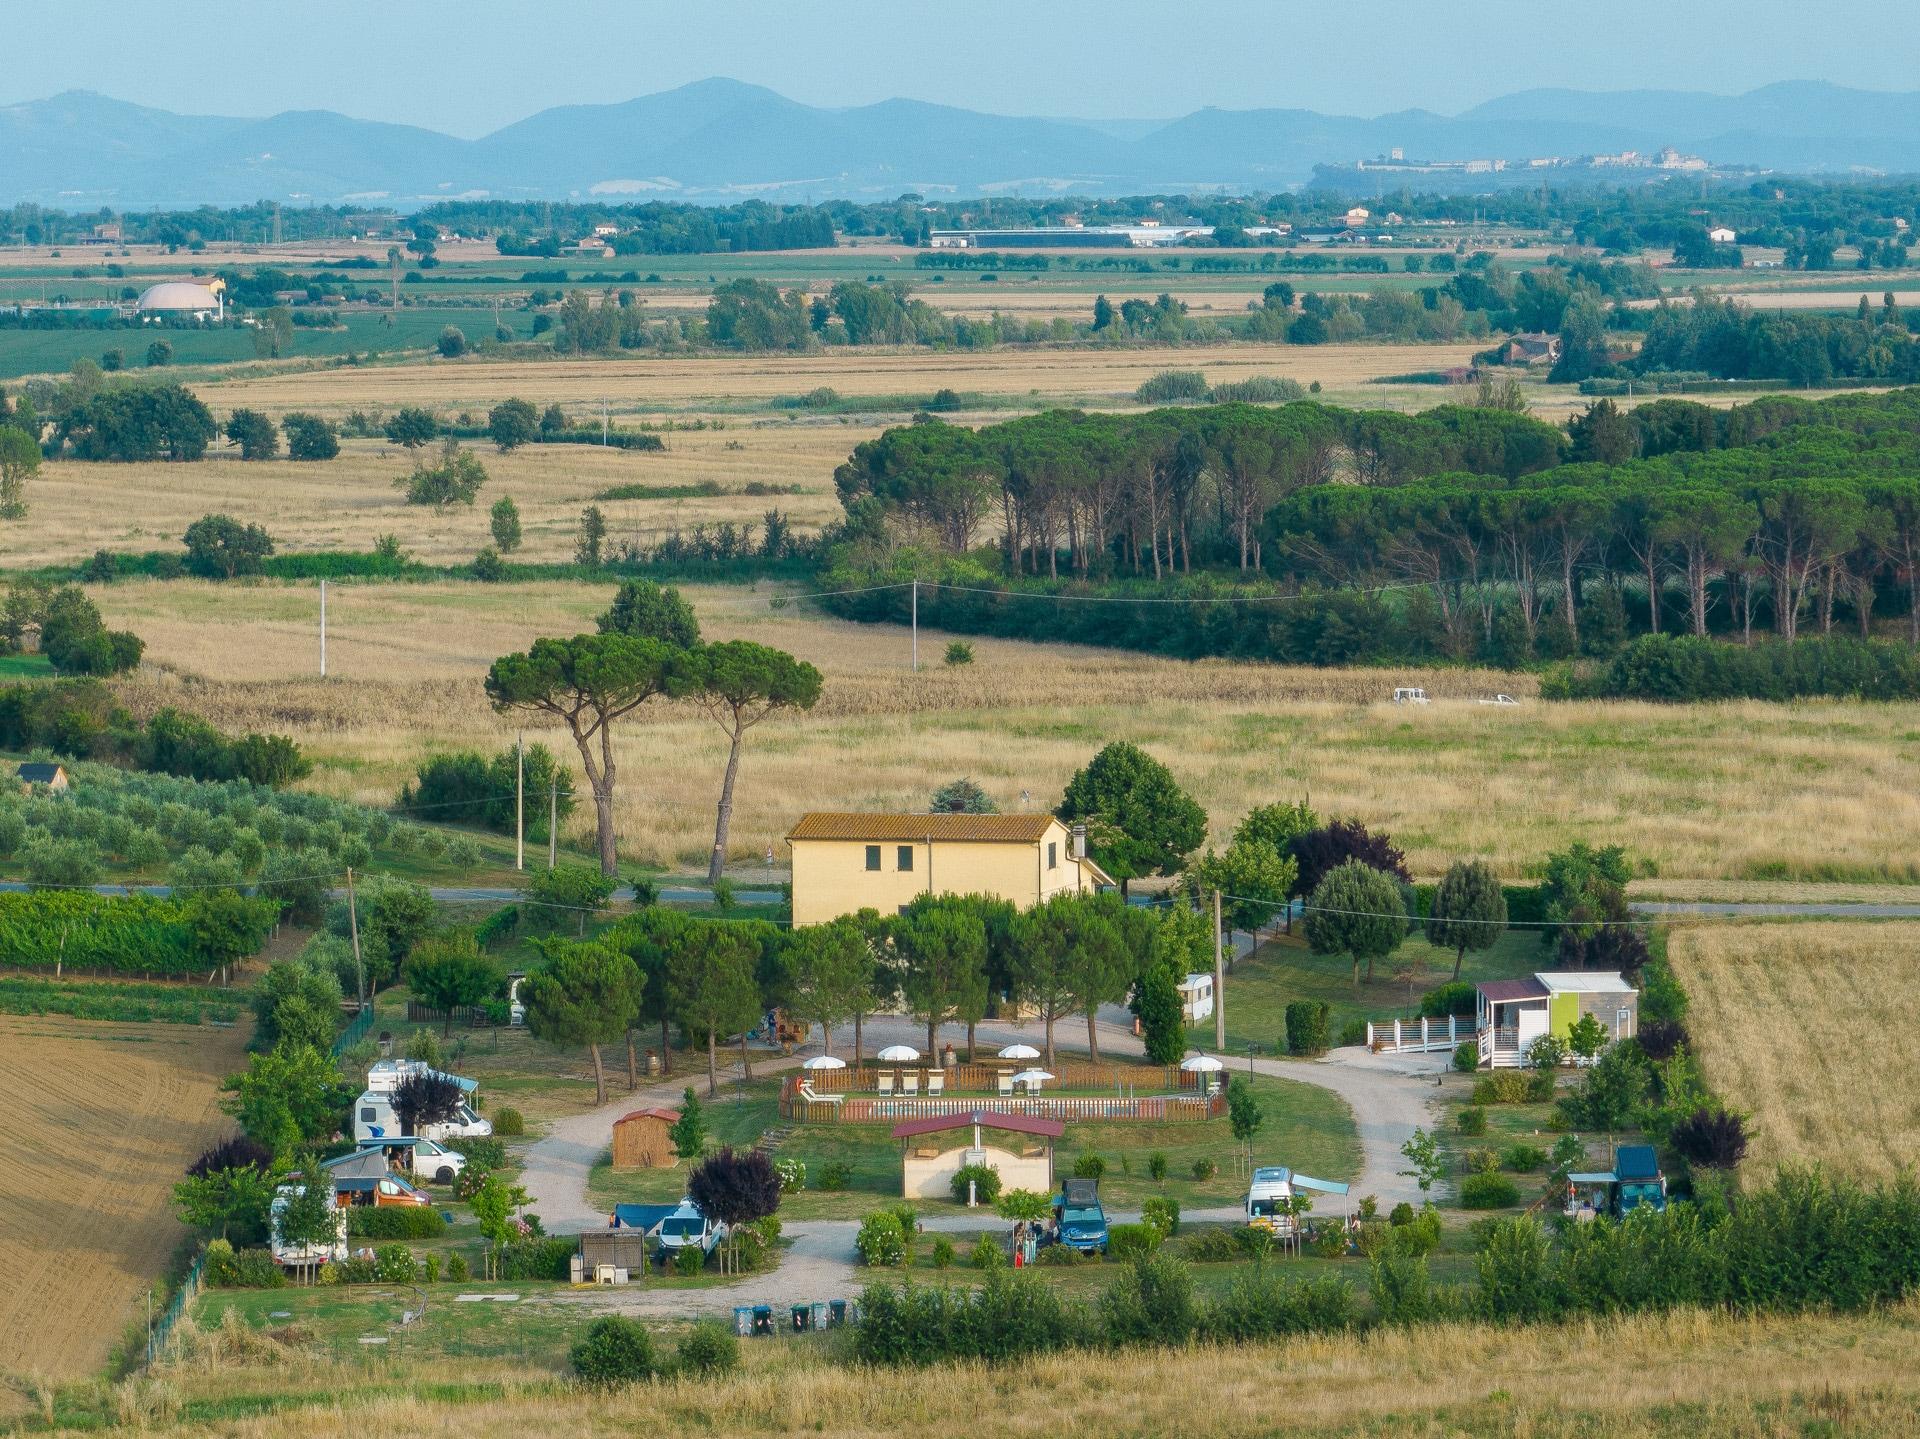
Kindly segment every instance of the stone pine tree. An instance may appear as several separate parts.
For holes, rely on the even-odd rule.
[[[889,928],[901,962],[901,989],[913,1017],[925,1023],[928,1054],[933,1053],[940,1024],[984,1012],[987,986],[985,969],[987,945],[985,926],[976,914],[936,899],[917,902]]]
[[[685,652],[653,640],[621,634],[594,634],[562,639],[539,639],[528,652],[504,656],[493,663],[484,685],[496,711],[523,710],[550,715],[566,725],[575,742],[594,797],[598,852],[603,875],[612,879],[618,872],[613,808],[617,774],[613,745],[614,723],[658,695],[683,695],[693,687],[698,673]]]
[[[594,1066],[597,1106],[607,1101],[602,1046],[619,1042],[638,1013],[644,980],[631,957],[615,948],[592,942],[549,941],[545,944],[546,962],[522,982],[520,992],[529,1032],[540,1040],[562,1046],[587,1046]]]
[[[723,870],[735,788],[746,732],[777,713],[809,710],[818,701],[823,679],[817,668],[780,650],[748,641],[724,641],[703,646],[697,653],[698,685],[694,697],[728,736],[729,748],[717,810],[714,840],[708,868],[708,884],[718,882]]]
[[[867,937],[853,920],[841,917],[823,924],[796,929],[782,947],[780,956],[790,993],[787,1008],[796,1018],[822,1026],[822,1054],[832,1054],[832,1027],[872,1007],[873,963]]]
[[[668,981],[675,1014],[688,1035],[705,1038],[708,1060],[709,1095],[717,1094],[717,1048],[720,1038],[749,1030],[759,1017],[760,993],[755,972],[762,946],[738,924],[714,922],[693,925],[677,950],[668,957]]]
[[[1093,859],[1120,883],[1124,895],[1131,880],[1151,875],[1173,875],[1183,868],[1187,859],[1206,839],[1206,812],[1178,786],[1168,768],[1129,742],[1109,743],[1069,781],[1055,815],[1066,823],[1085,822]]]
[[[1466,951],[1481,952],[1491,948],[1504,932],[1507,920],[1507,903],[1499,877],[1482,860],[1456,861],[1443,877],[1435,893],[1432,912],[1426,924],[1427,937],[1436,947],[1453,949],[1457,957],[1452,979],[1459,980]]]
[[[1374,959],[1392,953],[1406,936],[1407,922],[1400,888],[1391,876],[1352,859],[1330,871],[1309,897],[1304,932],[1315,953],[1349,955],[1353,968],[1353,984],[1359,986],[1361,961],[1365,960],[1370,981]]]

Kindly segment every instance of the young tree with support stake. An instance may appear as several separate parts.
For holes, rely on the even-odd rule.
[[[617,775],[613,751],[613,724],[657,695],[682,695],[691,689],[698,672],[683,652],[658,641],[619,634],[594,634],[562,639],[538,639],[529,651],[496,659],[486,678],[486,691],[497,711],[519,709],[548,714],[566,724],[577,746],[594,796],[599,857],[603,876],[617,875],[613,801]]]
[[[746,731],[781,710],[809,710],[818,701],[823,679],[817,668],[780,650],[747,641],[724,641],[705,645],[697,652],[699,677],[696,697],[709,716],[729,735],[730,745],[716,817],[715,837],[708,872],[709,885],[720,879],[724,865],[736,781]]]
[[[644,981],[634,961],[626,954],[601,943],[549,941],[542,946],[547,963],[527,977],[519,989],[529,1032],[539,1039],[559,1045],[585,1045],[591,1051],[596,1083],[596,1104],[606,1103],[602,1045],[618,1043],[638,1012]]]

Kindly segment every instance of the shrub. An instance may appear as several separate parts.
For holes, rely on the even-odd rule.
[[[1276,404],[1289,403],[1304,398],[1307,392],[1300,383],[1290,378],[1267,376],[1251,376],[1244,380],[1220,383],[1212,387],[1210,397],[1214,403],[1255,403]]]
[[[869,1215],[862,1221],[856,1239],[856,1246],[864,1263],[871,1267],[897,1267],[905,1262],[909,1251],[908,1240],[897,1215],[889,1211],[880,1211]]]
[[[411,1284],[417,1279],[418,1266],[410,1250],[404,1244],[386,1244],[376,1249],[374,1276],[377,1282],[395,1284]]]
[[[1466,981],[1453,981],[1441,985],[1423,995],[1419,1008],[1420,1016],[1430,1018],[1444,1018],[1450,1016],[1472,1016],[1476,1013],[1477,995],[1476,986]]]
[[[787,1157],[774,1159],[774,1169],[779,1181],[781,1194],[803,1191],[806,1186],[806,1177],[807,1171],[805,1162],[796,1158]]]
[[[840,1161],[833,1161],[821,1165],[816,1177],[815,1186],[818,1190],[830,1192],[844,1191],[848,1186],[852,1177],[852,1170],[850,1164]]]
[[[1198,1263],[1214,1263],[1234,1261],[1242,1257],[1243,1252],[1235,1236],[1237,1232],[1228,1228],[1211,1227],[1190,1232],[1181,1239],[1177,1251],[1188,1261]]]
[[[1178,1201],[1170,1196],[1157,1195],[1148,1197],[1143,1206],[1142,1223],[1158,1229],[1163,1238],[1169,1238],[1178,1232],[1180,1221],[1180,1207]]]
[[[1415,1214],[1413,1207],[1410,1203],[1403,1201],[1394,1206],[1389,1215],[1389,1221],[1390,1225],[1397,1227],[1409,1224],[1413,1221]]]
[[[1476,1082],[1472,1094],[1473,1105],[1478,1106],[1497,1104],[1517,1104],[1527,1102],[1529,1095],[1529,1074],[1516,1068],[1493,1071]]]
[[[1076,1158],[1073,1170],[1073,1177],[1098,1180],[1104,1176],[1106,1168],[1105,1160],[1097,1153],[1087,1151]]]
[[[1156,1182],[1163,1182],[1167,1176],[1168,1168],[1167,1156],[1162,1151],[1155,1151],[1149,1154],[1147,1161],[1148,1176]]]
[[[1101,1309],[1109,1341],[1121,1344],[1150,1342],[1161,1345],[1179,1345],[1191,1338],[1198,1327],[1200,1312],[1194,1298],[1190,1272],[1185,1264],[1174,1256],[1151,1253],[1151,1247],[1138,1255],[1102,1298]]]
[[[577,1239],[562,1237],[536,1237],[520,1240],[499,1246],[496,1254],[498,1279],[509,1281],[524,1280],[543,1280],[564,1281],[569,1277],[571,1259],[578,1251]]]
[[[471,1136],[458,1139],[459,1151],[467,1161],[468,1168],[478,1167],[485,1171],[504,1167],[507,1162],[507,1152],[504,1142],[494,1136]],[[499,1126],[496,1121],[496,1135]]]
[[[1290,1001],[1285,1007],[1286,1044],[1289,1055],[1316,1057],[1327,1052],[1330,1020],[1330,1007],[1325,1001]]]
[[[1496,1172],[1499,1167],[1499,1155],[1490,1148],[1475,1148],[1467,1151],[1463,1158],[1463,1171],[1468,1174],[1484,1174]]]
[[[499,583],[507,577],[507,568],[497,549],[490,545],[484,547],[476,553],[470,568],[473,579],[485,583]]]
[[[982,1164],[968,1164],[960,1167],[951,1178],[950,1187],[955,1202],[963,1204],[967,1203],[970,1183],[979,1202],[990,1205],[996,1201],[1001,1191],[1002,1182],[997,1168]]]
[[[631,1318],[614,1315],[595,1320],[569,1353],[570,1365],[583,1382],[598,1386],[610,1386],[647,1380],[655,1374],[658,1367],[650,1333],[644,1325]]]
[[[1533,1071],[1526,1076],[1526,1101],[1532,1103],[1542,1103],[1552,1101],[1557,1091],[1555,1075],[1553,1069],[1541,1068]]]
[[[1517,1185],[1510,1179],[1498,1173],[1476,1173],[1468,1176],[1460,1185],[1460,1200],[1462,1207],[1472,1209],[1487,1209],[1511,1207],[1519,1203],[1520,1195]]]
[[[215,1239],[207,1245],[203,1277],[208,1286],[218,1288],[282,1288],[287,1282],[284,1272],[274,1259],[270,1250],[259,1248],[235,1250],[226,1239]]]
[[[1537,1146],[1523,1143],[1514,1143],[1501,1150],[1500,1160],[1503,1167],[1511,1172],[1524,1173],[1538,1172],[1546,1167],[1548,1157],[1546,1152]]]
[[[1043,1265],[1057,1267],[1070,1267],[1088,1262],[1088,1256],[1067,1244],[1052,1244],[1037,1250],[1037,1262]]]
[[[964,641],[954,640],[947,645],[944,655],[944,663],[949,667],[959,667],[972,664],[974,660],[974,653],[970,644]]]
[[[1636,1040],[1648,1060],[1658,1063],[1672,1058],[1675,1053],[1689,1044],[1689,1036],[1684,1024],[1674,1020],[1651,1020],[1641,1024]]]
[[[1744,1158],[1749,1143],[1742,1117],[1723,1108],[1701,1107],[1675,1124],[1670,1135],[1672,1145],[1690,1164],[1707,1168],[1732,1169]]]
[[[1477,1070],[1479,1062],[1478,1042],[1473,1040],[1460,1042],[1452,1055],[1451,1066],[1457,1073],[1472,1073]]]
[[[439,1211],[433,1208],[408,1206],[383,1207],[355,1205],[348,1212],[348,1233],[350,1237],[391,1240],[427,1240],[443,1237],[447,1226]]]
[[[1139,403],[1157,405],[1179,402],[1203,402],[1208,398],[1209,388],[1202,372],[1190,370],[1172,370],[1157,373],[1137,387],[1133,398]]]
[[[448,1256],[445,1272],[448,1282],[464,1283],[470,1278],[469,1268],[465,1255],[457,1251]]]
[[[1008,1262],[1006,1253],[990,1236],[982,1235],[975,1243],[970,1252],[969,1263],[975,1270],[988,1271],[1004,1268]]]
[[[1149,1254],[1159,1247],[1164,1237],[1156,1226],[1142,1222],[1110,1225],[1108,1240],[1108,1253],[1115,1259],[1128,1260]]]
[[[1210,1180],[1218,1174],[1218,1167],[1216,1162],[1207,1158],[1195,1159],[1191,1167],[1191,1173],[1196,1182],[1203,1182]]]
[[[1456,1126],[1459,1133],[1464,1136],[1472,1137],[1485,1135],[1487,1127],[1487,1114],[1484,1108],[1477,1106],[1469,1106],[1460,1110],[1456,1117]]]
[[[930,1258],[934,1268],[944,1270],[951,1268],[957,1257],[956,1247],[950,1237],[941,1233],[935,1238],[931,1247]]]
[[[674,1254],[673,1267],[676,1274],[682,1277],[692,1278],[698,1276],[704,1268],[706,1257],[702,1250],[697,1246],[688,1245],[679,1247]]]
[[[1555,1035],[1543,1034],[1532,1041],[1526,1051],[1526,1058],[1530,1066],[1537,1070],[1551,1071],[1565,1062],[1569,1053],[1567,1043]]]
[[[737,1337],[724,1325],[714,1320],[704,1320],[695,1324],[681,1341],[676,1352],[676,1367],[683,1374],[703,1378],[719,1377],[732,1372],[739,1367],[740,1355]]]
[[[516,1108],[506,1105],[495,1112],[492,1120],[495,1137],[516,1137],[526,1134],[523,1114]]]

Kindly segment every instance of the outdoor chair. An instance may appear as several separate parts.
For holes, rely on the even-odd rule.
[[[936,1071],[929,1073],[927,1081],[927,1096],[932,1097],[944,1095],[945,1073]]]
[[[894,1074],[888,1070],[878,1073],[878,1093],[882,1096],[889,1096],[893,1093],[894,1083]]]
[[[1002,1097],[1010,1097],[1015,1093],[1011,1073],[1001,1072],[998,1076],[998,1094]]]
[[[901,1094],[906,1097],[918,1094],[919,1076],[918,1071],[906,1071],[901,1074]]]

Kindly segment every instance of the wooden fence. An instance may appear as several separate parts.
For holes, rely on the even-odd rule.
[[[1218,1076],[1180,1070],[1177,1066],[1110,1065],[1062,1058],[1049,1067],[1044,1060],[1007,1060],[990,1063],[961,1063],[945,1069],[937,1065],[887,1063],[864,1058],[860,1067],[807,1072],[815,1094],[848,1094],[877,1091],[879,1073],[898,1075],[917,1074],[922,1091],[928,1074],[944,1074],[947,1095],[997,1096],[1000,1079],[1029,1068],[1043,1068],[1054,1075],[1053,1087],[1067,1090],[1110,1090],[1126,1095],[1143,1088],[1161,1092],[1203,1093]]]
[[[862,1092],[823,1099],[800,1092],[804,1079],[789,1075],[782,1083],[780,1110],[784,1119],[807,1123],[896,1123],[907,1119],[964,1115],[978,1111],[1026,1115],[1070,1122],[1107,1121],[1202,1122],[1224,1116],[1228,1110],[1224,1092],[1096,1096],[1039,1094],[1004,1097],[994,1093],[932,1097],[886,1097]]]

